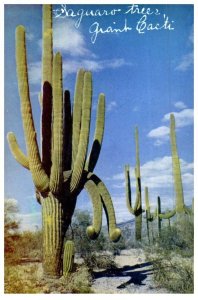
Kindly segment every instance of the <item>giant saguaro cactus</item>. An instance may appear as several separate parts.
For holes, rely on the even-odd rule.
[[[18,85],[21,104],[21,111],[27,151],[27,156],[21,150],[13,133],[8,133],[8,140],[12,154],[19,163],[30,171],[35,188],[37,198],[42,207],[43,235],[43,268],[46,275],[59,277],[62,273],[62,253],[64,252],[64,265],[68,265],[65,260],[68,256],[63,250],[63,243],[66,231],[71,222],[73,213],[76,205],[77,197],[84,187],[87,190],[91,198],[93,206],[93,224],[88,227],[87,233],[91,239],[95,239],[99,234],[101,227],[103,206],[107,217],[110,238],[114,241],[118,240],[121,234],[120,229],[116,227],[114,208],[108,191],[104,184],[93,172],[98,159],[103,138],[105,109],[105,96],[100,93],[99,98],[95,134],[92,148],[89,156],[87,156],[91,115],[92,93],[92,76],[90,72],[80,70],[77,75],[73,108],[72,112],[69,91],[63,92],[62,58],[60,53],[56,53],[53,58],[52,37],[52,5],[43,5],[43,32],[42,85],[43,89],[41,93],[42,123],[42,158],[39,151],[30,101],[26,52],[25,29],[22,25],[16,28],[16,58]]]
[[[130,213],[132,213],[135,217],[135,234],[136,240],[141,240],[142,222],[142,212],[143,212],[142,207],[142,203],[141,182],[140,165],[139,150],[138,133],[138,129],[136,126],[135,130],[135,134],[136,154],[136,165],[135,169],[136,187],[136,199],[134,207],[132,205],[132,197],[130,179],[130,172],[129,167],[127,164],[125,167],[126,190],[126,197],[127,207]]]

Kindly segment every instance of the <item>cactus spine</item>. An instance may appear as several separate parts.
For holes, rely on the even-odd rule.
[[[105,95],[99,94],[98,110],[94,140],[91,152],[87,157],[91,114],[92,94],[92,76],[90,72],[79,70],[76,81],[73,112],[71,110],[70,96],[68,91],[63,92],[62,58],[59,52],[53,56],[52,41],[52,5],[43,5],[43,46],[42,69],[42,83],[43,89],[41,95],[42,121],[42,159],[39,152],[31,106],[29,91],[26,51],[25,28],[19,25],[16,30],[16,58],[19,93],[21,101],[21,111],[27,151],[27,156],[21,150],[13,133],[8,133],[8,140],[12,154],[22,166],[30,170],[35,188],[37,199],[42,206],[43,236],[43,265],[44,273],[48,276],[62,276],[62,258],[64,237],[72,218],[78,196],[84,187],[92,199],[94,216],[93,223],[87,230],[89,237],[95,239],[101,230],[102,213],[103,206],[108,220],[110,238],[114,241],[118,240],[121,234],[120,229],[116,227],[115,215],[111,198],[105,185],[93,172],[98,159],[103,137],[105,112]],[[65,263],[67,256],[65,252]]]
[[[129,166],[127,165],[125,166],[125,170],[126,190],[126,199],[127,205],[129,212],[133,214],[135,217],[135,234],[136,240],[141,240],[142,222],[142,211],[143,213],[142,206],[142,202],[141,183],[140,164],[139,151],[138,130],[137,126],[135,129],[135,135],[136,155],[135,178],[136,178],[136,199],[134,207],[132,205],[132,197],[131,190],[130,177],[130,173]]]

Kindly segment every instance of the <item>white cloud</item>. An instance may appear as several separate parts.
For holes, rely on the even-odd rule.
[[[117,103],[114,101],[109,102],[107,105],[107,109],[106,107],[107,112],[109,112],[116,108],[117,107]]]
[[[188,70],[192,65],[193,67],[194,60],[194,56],[193,52],[190,52],[182,56],[180,63],[176,66],[175,70],[180,71],[184,71]]]
[[[131,65],[128,63],[124,61],[126,60],[122,59],[118,58],[119,59],[100,60],[89,59],[73,60],[68,60],[64,61],[63,66],[63,70],[65,75],[66,74],[76,73],[78,69],[83,68],[91,71],[98,72],[104,69],[114,69],[128,65]]]
[[[170,120],[170,114],[173,113],[175,117],[176,127],[179,128],[191,125],[193,124],[194,117],[194,113],[193,109],[189,109],[187,108],[179,112],[172,112],[164,115],[163,119],[161,120],[165,122]]]
[[[28,67],[28,72],[29,82],[32,84],[37,84],[41,82],[41,75],[42,73],[41,62],[33,62],[35,63],[30,63]]]
[[[194,113],[193,109],[186,108],[178,112],[171,112],[164,115],[162,119],[162,122],[170,122],[170,114],[174,114],[175,118],[176,126],[177,129],[187,126],[192,125],[194,120]],[[159,146],[162,145],[169,140],[169,134],[170,130],[169,127],[165,126],[161,126],[151,130],[147,135],[147,137],[152,138],[155,140],[154,143],[155,146]],[[178,107],[178,108],[184,106],[183,102],[178,102],[174,105]]]
[[[53,38],[54,47],[55,51],[59,51],[63,53],[67,53],[73,56],[80,56],[91,55],[91,53],[86,47],[86,45],[84,37],[80,30],[75,28],[74,22],[75,21],[64,18],[62,19],[57,19],[59,20],[54,22],[53,35],[54,40]]]
[[[104,69],[114,69],[119,68],[126,65],[130,65],[131,64],[124,61],[126,60],[122,59],[118,58],[118,59],[101,60],[87,59],[72,59],[64,60],[63,63],[63,74],[64,76],[69,74],[76,73],[81,68],[83,68],[90,71],[97,72],[101,71]],[[30,63],[29,66],[28,70],[29,80],[31,84],[39,84],[41,81],[41,72],[42,74],[41,62],[36,62],[34,63]]]
[[[34,35],[32,33],[28,33],[27,31],[26,35],[26,39],[29,41],[33,41],[34,39]]]
[[[166,142],[168,141],[169,137],[169,131],[170,131],[168,127],[166,126],[160,126],[160,127],[153,129],[146,135],[150,138],[156,139],[155,140],[154,145],[156,146],[160,146]]]
[[[41,228],[41,212],[34,212],[36,213],[22,214],[18,214],[18,216],[20,220],[20,230],[23,231],[33,231],[39,229],[37,228]]]
[[[154,129],[149,132],[147,136],[152,138],[156,138],[163,137],[169,134],[169,128],[166,126],[161,126],[159,127]]]
[[[186,105],[181,101],[177,101],[179,102],[175,102],[174,105],[176,108],[181,109],[185,109],[186,107]]]

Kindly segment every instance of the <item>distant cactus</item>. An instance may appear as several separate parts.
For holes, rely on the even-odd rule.
[[[178,214],[182,213],[187,212],[184,201],[183,189],[181,172],[179,156],[178,155],[176,139],[175,126],[175,119],[174,114],[171,114],[170,117],[170,138],[171,144],[172,158],[173,174],[174,180],[174,184],[176,199],[176,213]]]
[[[151,223],[151,227],[152,241],[154,238],[153,233],[153,229],[152,222],[154,221],[155,217],[153,213],[151,213],[150,209],[149,194],[148,187],[145,187],[145,205],[146,217],[147,233],[149,243],[151,242],[150,233],[150,225]]]
[[[142,214],[143,210],[142,209],[142,201],[141,184],[140,165],[139,150],[138,133],[138,129],[136,126],[135,131],[135,135],[136,155],[135,178],[136,178],[136,199],[134,207],[132,205],[132,197],[130,179],[130,170],[128,165],[125,166],[125,170],[126,190],[126,199],[127,205],[129,212],[133,214],[135,217],[135,234],[136,240],[141,240],[142,230]]]
[[[121,232],[116,226],[115,214],[111,198],[104,184],[96,175],[92,173],[97,162],[102,143],[104,128],[105,106],[105,96],[100,94],[99,99],[95,133],[93,145],[89,156],[87,156],[91,115],[92,95],[92,74],[81,69],[77,74],[73,110],[72,112],[69,91],[63,92],[62,58],[60,53],[56,53],[53,58],[52,41],[52,5],[43,5],[43,44],[42,73],[42,91],[40,97],[42,112],[42,158],[40,155],[32,113],[29,89],[26,51],[25,28],[19,25],[16,29],[16,58],[18,85],[21,102],[21,109],[27,152],[27,156],[21,150],[13,133],[8,133],[8,140],[12,154],[23,167],[30,170],[35,188],[37,199],[42,206],[43,236],[43,263],[44,273],[48,276],[62,276],[62,257],[64,236],[71,222],[78,196],[84,187],[92,199],[94,216],[92,225],[88,227],[87,232],[90,238],[95,239],[99,234],[101,227],[103,206],[107,217],[110,237],[114,242],[119,239]],[[66,265],[66,252],[64,264]]]

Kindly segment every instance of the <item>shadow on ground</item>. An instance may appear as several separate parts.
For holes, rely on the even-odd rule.
[[[127,287],[128,285],[133,284],[141,286],[146,284],[142,282],[148,277],[146,276],[153,274],[153,270],[152,263],[148,262],[140,264],[137,264],[133,266],[129,266],[127,265],[120,268],[109,269],[101,271],[95,272],[93,272],[93,278],[96,279],[103,277],[108,277],[106,278],[113,277],[130,277],[130,279],[126,282],[122,284],[117,287],[119,289],[123,289]],[[147,267],[151,267],[147,269],[143,269]]]

